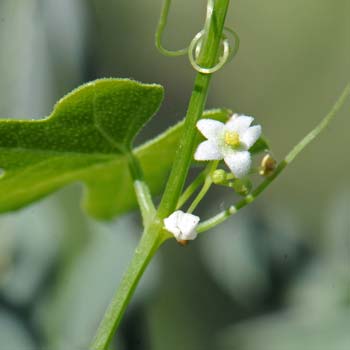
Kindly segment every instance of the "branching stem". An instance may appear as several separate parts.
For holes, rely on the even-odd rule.
[[[218,165],[219,161],[214,161],[209,163],[207,168],[205,180],[203,185],[201,189],[195,198],[190,206],[187,211],[188,213],[192,213],[196,208],[200,202],[204,197],[210,188],[213,182],[212,181],[212,173],[214,172]]]
[[[179,198],[181,194],[188,171],[192,160],[192,156],[194,151],[196,130],[195,127],[196,123],[202,114],[206,103],[211,78],[211,74],[197,73],[194,86],[186,116],[184,126],[184,132],[181,138],[170,176],[163,196],[158,211],[158,216],[162,218],[166,217],[175,210]],[[205,25],[205,33],[203,37],[200,52],[198,56],[198,64],[202,67],[212,67],[217,62],[225,20],[230,0],[217,0],[215,1],[209,0],[208,7],[209,8]]]
[[[177,209],[181,208],[193,194],[198,188],[201,184],[203,184],[206,177],[206,172],[204,169],[194,180],[186,189],[181,196],[178,201],[176,208]]]
[[[91,348],[93,350],[107,350],[111,340],[119,324],[127,306],[144,271],[155,253],[163,241],[170,236],[163,231],[163,219],[175,210],[191,163],[196,133],[195,124],[202,114],[204,109],[208,93],[211,74],[198,73],[196,78],[185,121],[184,130],[176,156],[170,177],[158,211],[158,219],[154,214],[153,205],[148,188],[144,182],[141,170],[136,159],[131,155],[129,165],[134,181],[136,193],[145,225],[145,231],[118,289],[108,308],[100,325]],[[230,0],[208,0],[208,9],[205,29],[198,58],[198,64],[203,67],[209,67],[214,66],[218,58],[225,18]],[[170,4],[169,0],[164,5]]]
[[[216,226],[224,221],[244,207],[248,204],[252,202],[275,180],[286,167],[289,164],[295,159],[306,146],[310,143],[325,129],[341,108],[350,95],[350,84],[348,84],[343,91],[331,110],[317,126],[310,132],[292,149],[281,163],[277,167],[273,174],[267,178],[250,194],[236,204],[229,207],[215,216],[201,223],[198,227],[198,232],[204,232]]]

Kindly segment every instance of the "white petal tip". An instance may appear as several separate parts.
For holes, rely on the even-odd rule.
[[[221,132],[222,132],[224,128],[224,124],[216,120],[210,119],[201,119],[197,122],[196,126],[198,129],[202,134],[202,135],[208,139],[216,139]]]
[[[260,136],[262,131],[262,129],[260,125],[254,125],[256,126],[249,127],[244,133],[241,137],[241,141],[244,143],[247,148],[248,149],[253,146]]]
[[[232,172],[237,178],[241,178],[248,174],[251,166],[251,157],[249,152],[247,151],[239,151],[231,154],[225,157],[224,160],[225,162]]]
[[[199,144],[194,155],[194,159],[200,161],[218,160],[222,159],[221,153],[217,145],[213,142],[209,140],[208,140]]]

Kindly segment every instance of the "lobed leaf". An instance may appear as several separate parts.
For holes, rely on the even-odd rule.
[[[100,218],[110,218],[118,213],[128,209],[134,201],[125,190],[131,189],[126,158],[126,154],[130,150],[133,139],[142,127],[157,111],[163,98],[163,87],[155,84],[143,84],[127,79],[101,79],[84,85],[73,91],[58,102],[50,116],[46,119],[29,121],[0,120],[0,166],[4,171],[0,179],[0,212],[17,209],[34,201],[71,182],[81,181],[86,184],[84,204],[91,215]]]
[[[101,79],[84,85],[67,95],[57,103],[51,115],[47,119],[29,121],[9,120],[0,120],[0,167],[5,171],[0,177],[0,213],[18,209],[35,201],[72,182],[82,182],[85,186],[83,205],[89,214],[99,219],[109,219],[137,207],[132,180],[129,173],[127,155],[130,151],[133,139],[142,127],[155,113],[158,109],[163,97],[163,87],[153,84],[142,84],[128,79]],[[144,171],[145,177],[153,195],[158,195],[163,188],[174,159],[178,141],[182,132],[183,122],[179,122],[154,139],[133,150],[134,154],[139,160]],[[232,113],[226,109],[205,111],[202,118],[210,118],[225,122]],[[198,132],[197,143],[203,140]]]

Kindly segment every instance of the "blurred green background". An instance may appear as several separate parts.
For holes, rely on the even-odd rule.
[[[174,242],[167,242],[156,257],[144,277],[113,344],[113,348],[132,350],[198,350],[277,350],[350,349],[350,216],[349,153],[350,105],[349,101],[331,125],[290,167],[259,200],[222,225],[204,235],[184,249]],[[48,115],[57,100],[79,84],[101,77],[126,77],[163,84],[166,90],[165,101],[159,113],[138,138],[141,142],[155,135],[184,116],[195,74],[186,57],[168,58],[161,56],[154,47],[154,34],[162,1],[92,0],[0,0],[0,118],[33,118]],[[18,350],[45,349],[51,350],[86,349],[137,243],[141,228],[138,213],[131,213],[110,223],[95,222],[80,211],[79,204],[82,188],[77,183],[26,209],[0,217],[0,349]],[[214,75],[207,107],[227,107],[255,117],[269,139],[275,156],[279,160],[326,114],[350,77],[350,2],[346,0],[238,0],[231,3],[227,21],[240,34],[241,46],[236,59]],[[205,14],[205,1],[174,0],[164,41],[168,48],[184,47],[201,28]],[[200,209],[201,215],[208,216],[232,202],[231,193],[219,190]]]

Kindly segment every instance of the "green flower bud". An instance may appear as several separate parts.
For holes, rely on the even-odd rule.
[[[226,172],[222,169],[218,169],[214,171],[211,177],[214,184],[222,184],[226,181],[227,177],[227,176]]]
[[[236,193],[240,195],[245,196],[249,194],[252,188],[252,183],[249,179],[245,178],[243,179],[237,179],[232,183],[232,187]]]

